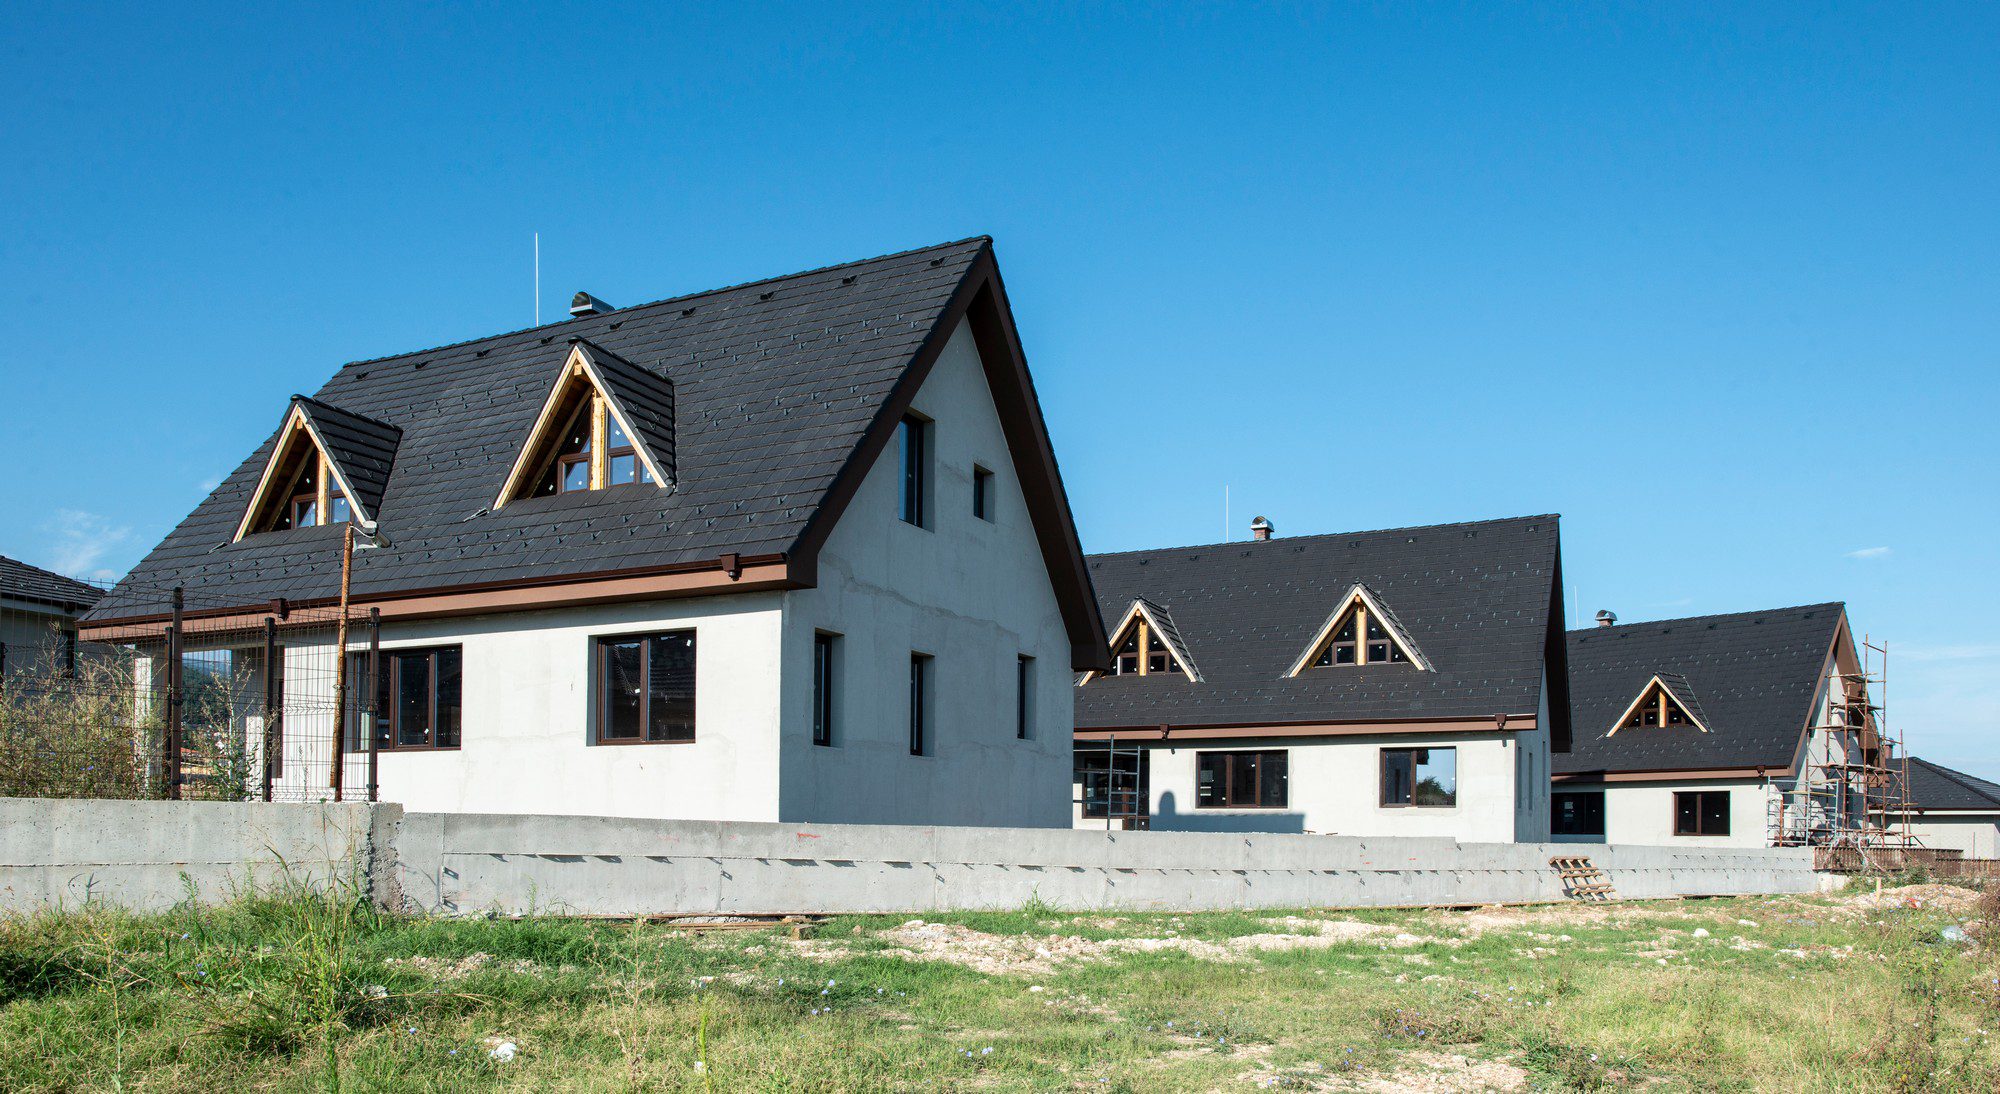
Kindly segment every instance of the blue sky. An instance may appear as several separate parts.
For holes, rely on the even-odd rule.
[[[1264,512],[1285,535],[1560,511],[1573,622],[1604,606],[1631,620],[1839,599],[1894,651],[1890,713],[1920,755],[2000,776],[2000,541],[1993,418],[2000,405],[2000,8],[1940,5],[1758,5],[1733,11],[1398,6],[1161,13],[760,5],[749,13],[602,4],[557,9],[344,7],[295,12],[22,8],[0,29],[0,323],[8,333],[0,421],[0,552],[75,573],[113,575],[130,565],[273,429],[288,394],[315,389],[338,363],[517,328],[533,321],[532,232],[542,233],[540,312],[552,320],[577,288],[623,304],[976,234],[993,234],[1088,549],[1119,549],[1220,539]]]

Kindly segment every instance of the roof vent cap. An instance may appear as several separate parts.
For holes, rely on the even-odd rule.
[[[1273,537],[1274,527],[1266,517],[1260,515],[1253,520],[1250,526],[1254,541],[1267,541]]]
[[[1608,627],[1616,625],[1617,621],[1617,617],[1615,613],[1609,610],[1599,610],[1595,616],[1598,627]]]
[[[579,291],[573,296],[569,310],[573,319],[609,313],[615,309],[607,303],[587,292]]]

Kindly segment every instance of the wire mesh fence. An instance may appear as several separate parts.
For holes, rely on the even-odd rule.
[[[0,796],[302,801],[374,799],[379,625],[369,614],[338,606],[292,607],[281,601],[250,611],[239,602],[203,601],[173,589],[136,589],[129,582],[120,588],[119,620],[110,624],[90,619],[82,606],[0,597]]]

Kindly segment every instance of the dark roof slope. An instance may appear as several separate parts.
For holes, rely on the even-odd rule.
[[[313,398],[402,431],[377,518],[391,544],[354,556],[355,598],[470,585],[482,586],[711,563],[726,551],[748,558],[779,555],[794,543],[976,262],[991,252],[983,237],[697,294],[419,352],[347,364]],[[574,337],[580,337],[674,385],[676,481],[671,489],[634,485],[513,502],[497,513],[488,511]],[[190,604],[260,604],[279,596],[300,600],[332,597],[338,586],[341,530],[336,526],[293,529],[228,542],[275,438],[261,446],[153,550],[97,610],[96,619],[160,611],[160,590],[186,584]]]
[[[1840,602],[1763,611],[1676,619],[1570,631],[1568,638],[1574,741],[1571,751],[1553,762],[1556,773],[1767,767],[1780,770],[1793,761],[1821,681],[1821,672],[1845,609]],[[1640,727],[1609,735],[1614,723],[1656,674],[1679,685],[1669,685],[1709,729],[1706,733],[1692,726]]]
[[[601,347],[579,340],[592,354],[593,361],[607,389],[606,394],[638,434],[633,440],[657,461],[670,483],[675,473],[673,425],[675,416],[674,390],[669,377],[648,371]]]
[[[349,502],[357,506],[367,521],[378,521],[383,494],[390,475],[402,433],[399,428],[304,396],[294,396],[294,402],[302,410],[325,445],[327,457],[354,492]]]
[[[74,611],[90,607],[104,595],[103,590],[79,581],[0,555],[0,598],[43,604]]]
[[[1170,611],[1180,640],[1200,664],[1203,683],[1136,675],[1095,679],[1076,691],[1077,728],[1271,724],[1532,715],[1537,711],[1555,596],[1559,551],[1558,518],[1546,515],[1494,521],[1287,538],[1090,556],[1089,563],[1101,610],[1115,618],[1139,597]],[[1357,583],[1365,584],[1420,645],[1437,670],[1429,673],[1406,663],[1306,670],[1295,678],[1284,675],[1325,623],[1330,610]]]
[[[1978,810],[2000,812],[2000,785],[1911,756],[1908,760],[1909,772],[1907,794],[1910,805],[1924,809]]]

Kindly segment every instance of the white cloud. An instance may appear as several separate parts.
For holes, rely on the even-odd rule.
[[[128,526],[116,525],[102,516],[82,510],[60,509],[41,529],[52,538],[45,552],[51,570],[71,576],[93,580],[111,580],[119,577],[119,572],[103,568],[99,565],[108,554],[129,540],[132,531]]]
[[[1885,546],[1875,546],[1846,552],[1845,557],[1852,559],[1866,560],[1886,557],[1892,554],[1892,548]]]

